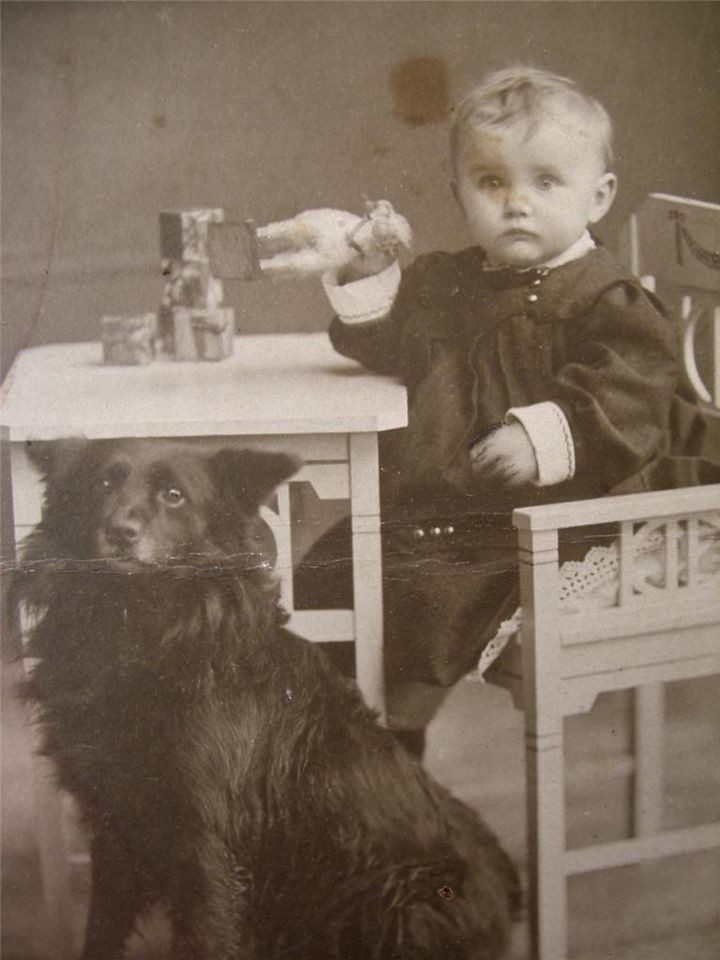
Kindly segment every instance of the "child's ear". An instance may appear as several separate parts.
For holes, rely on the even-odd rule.
[[[594,202],[592,211],[589,219],[589,223],[597,223],[608,213],[614,201],[617,191],[617,178],[615,174],[611,173],[605,173],[598,180],[595,189]]]
[[[223,491],[234,496],[253,508],[257,508],[271,496],[277,486],[295,474],[302,464],[298,458],[282,453],[268,452],[246,449],[239,450],[227,448],[221,450],[210,458],[210,468],[216,481]]]

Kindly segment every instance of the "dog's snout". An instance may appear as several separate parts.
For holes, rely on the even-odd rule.
[[[107,524],[105,534],[108,541],[115,546],[122,547],[127,547],[131,546],[138,540],[141,533],[141,525],[138,520],[127,516],[114,519]]]

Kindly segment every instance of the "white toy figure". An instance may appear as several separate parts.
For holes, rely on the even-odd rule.
[[[306,276],[333,270],[338,271],[359,258],[393,257],[400,246],[409,248],[412,241],[412,231],[406,219],[395,211],[388,200],[366,201],[366,213],[364,217],[336,209],[318,209],[305,211],[290,219],[258,227],[256,232],[261,273],[269,276],[283,274]]]

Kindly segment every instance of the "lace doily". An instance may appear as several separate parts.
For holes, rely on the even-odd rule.
[[[619,586],[620,552],[617,542],[608,545],[592,547],[582,561],[567,561],[560,567],[558,581],[558,611],[560,615],[578,612],[583,609],[607,609],[617,604]],[[663,586],[665,571],[664,558],[666,539],[659,529],[636,542],[633,557],[634,582]],[[698,586],[720,588],[720,534],[716,528],[709,527],[699,534],[699,553],[697,565]],[[476,671],[470,678],[483,680],[484,673],[497,659],[512,639],[519,643],[523,612],[519,607],[510,619],[503,622],[494,637],[481,652]],[[683,559],[680,564],[679,582],[687,582],[687,563]],[[684,558],[686,551],[684,534],[680,543],[679,555]]]

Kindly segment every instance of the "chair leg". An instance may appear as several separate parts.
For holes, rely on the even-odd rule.
[[[559,718],[556,732],[538,736],[526,727],[526,765],[530,931],[531,953],[533,960],[565,960],[567,949],[567,894],[564,862],[565,844],[565,816],[564,769],[562,718]]]
[[[634,835],[639,837],[654,835],[661,831],[662,827],[664,775],[663,770],[664,746],[663,721],[664,715],[664,687],[660,682],[637,687],[634,692],[634,741],[635,763],[634,790]]]
[[[519,528],[520,580],[523,609],[522,638],[522,677],[525,718],[529,891],[531,954],[534,960],[565,960],[567,947],[567,903],[565,861],[565,806],[562,708],[567,704],[561,682],[560,644],[556,610],[548,598],[558,597],[558,536],[556,529]]]

